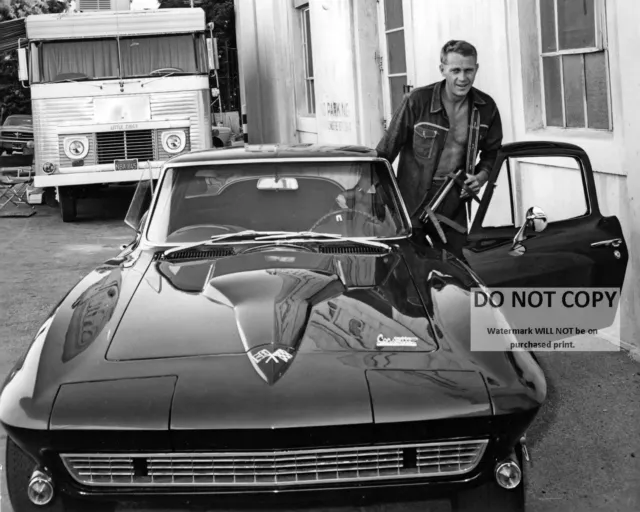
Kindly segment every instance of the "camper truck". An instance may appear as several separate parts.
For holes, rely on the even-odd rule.
[[[143,174],[156,179],[164,162],[182,153],[212,147],[209,72],[215,65],[211,29],[205,22],[205,13],[200,7],[135,11],[119,10],[32,15],[26,18],[26,39],[21,39],[18,45],[20,81],[31,93],[35,152],[34,167],[34,186],[56,194],[63,222],[75,221],[78,200],[97,186],[138,181]]]

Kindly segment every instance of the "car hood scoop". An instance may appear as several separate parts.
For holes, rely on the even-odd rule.
[[[157,262],[151,265],[129,305],[111,341],[107,355],[108,360],[125,360],[246,354],[256,370],[265,381],[273,383],[282,376],[299,352],[408,350],[415,351],[432,351],[437,347],[429,333],[429,322],[419,301],[407,301],[408,296],[417,294],[397,255],[342,255],[310,253],[291,250],[277,250],[252,253],[214,260],[183,263]],[[408,347],[402,347],[402,340],[409,340]],[[393,340],[401,340],[398,346]]]

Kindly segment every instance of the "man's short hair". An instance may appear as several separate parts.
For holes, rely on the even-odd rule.
[[[457,53],[465,57],[474,57],[477,61],[477,51],[475,47],[470,43],[466,41],[460,40],[449,40],[442,48],[440,58],[442,64],[447,64],[447,55],[450,53]]]

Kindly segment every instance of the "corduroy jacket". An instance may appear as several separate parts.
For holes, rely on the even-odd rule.
[[[386,132],[376,148],[378,155],[393,163],[399,153],[400,157],[397,173],[398,185],[413,221],[421,212],[421,206],[425,205],[440,158],[450,126],[448,117],[441,99],[441,91],[445,84],[445,80],[422,87],[416,88],[404,96],[392,119]],[[503,135],[500,115],[495,101],[487,94],[473,87],[469,94],[470,107],[469,112],[470,117],[468,141],[477,141],[477,144],[468,143],[466,162],[475,162],[479,153],[480,159],[475,168],[475,174],[484,171],[490,172],[495,162],[498,151],[502,144]],[[479,115],[479,123],[472,122],[477,111]]]

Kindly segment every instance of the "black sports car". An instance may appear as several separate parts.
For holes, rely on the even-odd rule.
[[[5,473],[15,512],[107,508],[117,501],[199,499],[211,505],[274,503],[321,504],[421,498],[447,499],[455,510],[524,510],[525,433],[546,398],[546,380],[533,355],[526,351],[478,351],[471,348],[470,290],[487,286],[622,286],[628,257],[618,220],[600,215],[589,159],[578,147],[551,143],[524,143],[504,146],[472,222],[464,264],[432,240],[413,241],[408,211],[401,200],[392,167],[366,147],[264,146],[196,152],[169,160],[157,183],[142,178],[125,221],[137,232],[134,241],[79,282],[55,308],[5,382],[0,398],[0,421],[8,433]],[[565,156],[576,160],[589,207],[583,215],[556,223],[533,207],[523,222],[488,228],[483,223],[504,162],[535,156]],[[487,322],[503,327],[506,320],[497,309],[489,308]]]

